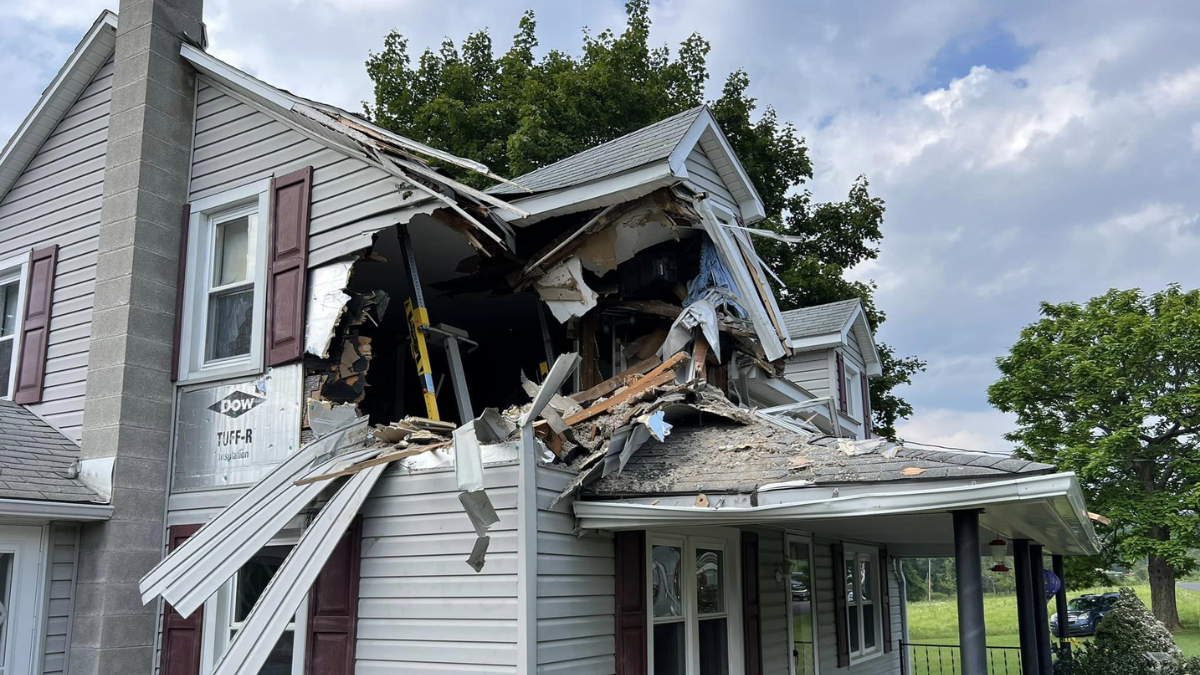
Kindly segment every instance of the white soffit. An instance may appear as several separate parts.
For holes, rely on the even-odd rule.
[[[388,464],[379,464],[352,475],[311,523],[271,580],[239,631],[230,644],[224,656],[214,669],[212,675],[254,675],[258,673],[327,561]]]
[[[1046,533],[1037,539],[1047,543],[1053,538],[1058,552],[1074,555],[1097,553],[1099,546],[1074,473],[1063,473],[992,482],[975,482],[939,488],[909,485],[908,489],[871,491],[839,497],[822,496],[805,500],[804,488],[793,492],[801,500],[748,507],[708,508],[646,504],[618,501],[577,501],[574,505],[580,528],[617,531],[666,527],[797,523],[810,520],[847,519],[923,513],[941,513],[962,509],[986,509],[1007,504],[1041,504],[1045,512],[1038,523],[1022,522],[1026,536],[1035,535],[1027,528],[1042,528]]]
[[[326,486],[322,481],[297,487],[294,483],[305,476],[343,468],[378,451],[362,450],[344,453],[313,468],[314,461],[337,450],[348,437],[352,438],[367,427],[365,417],[344,425],[304,447],[246,491],[228,507],[165,558],[142,579],[139,586],[144,604],[161,595],[183,616],[188,616],[279,531]]]

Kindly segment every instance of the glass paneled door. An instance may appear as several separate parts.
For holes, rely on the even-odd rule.
[[[34,646],[38,641],[38,633],[43,620],[39,601],[39,558],[42,528],[35,526],[0,526],[0,675],[25,675],[32,672]]]
[[[811,539],[789,535],[787,541],[787,560],[790,569],[789,588],[789,614],[791,621],[790,629],[792,637],[793,671],[794,675],[816,675],[817,671],[815,630],[814,625],[815,615],[815,594],[813,582],[813,560]]]

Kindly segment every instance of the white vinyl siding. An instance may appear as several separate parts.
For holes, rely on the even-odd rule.
[[[100,68],[0,203],[0,259],[54,244],[59,244],[42,402],[28,407],[77,443],[80,439],[82,422],[99,229],[113,68],[111,61]]]
[[[785,378],[804,388],[818,398],[830,395],[830,384],[832,375],[829,369],[829,350],[798,352],[785,362]]]
[[[477,573],[465,563],[477,536],[462,507],[453,470],[410,474],[392,468],[379,482],[361,511],[364,515],[356,671],[360,675],[376,675],[401,672],[412,675],[444,674],[449,672],[516,673],[517,569],[517,466],[504,465],[485,468],[485,487],[501,520],[490,529],[491,542],[483,570]]]
[[[564,499],[551,511],[547,507],[575,475],[566,471],[545,467],[537,467],[538,496],[538,673],[581,675],[611,675],[615,668],[615,567],[612,533],[590,533],[581,537],[574,533],[573,499]]]
[[[835,673],[839,675],[894,675],[900,672],[900,650],[895,643],[902,632],[900,585],[892,567],[888,564],[888,582],[890,601],[893,650],[889,653],[882,653],[876,657],[857,662],[846,668],[837,669],[837,645],[835,632],[834,585],[831,544],[826,540],[817,540],[814,550],[815,564],[815,591],[819,672],[825,674]]]
[[[78,523],[56,522],[49,525],[49,577],[47,581],[47,601],[45,614],[42,668],[43,675],[59,675],[66,672],[77,569],[79,534]]]
[[[394,223],[386,218],[371,218],[400,207],[407,203],[392,177],[364,162],[327,147],[251,106],[225,94],[201,77],[196,98],[196,128],[189,201],[214,195],[229,189],[310,166],[314,167],[308,267],[316,267],[342,255],[371,246],[371,233]]]
[[[740,214],[740,210],[733,195],[721,177],[711,160],[701,147],[697,145],[691,151],[686,160],[686,167],[689,179],[712,198],[735,214]]]

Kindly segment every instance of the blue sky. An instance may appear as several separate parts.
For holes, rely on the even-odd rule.
[[[1195,288],[1200,228],[1200,6],[1186,2],[1143,4],[1102,0],[1057,2],[954,0],[903,2],[656,0],[652,6],[653,42],[674,45],[696,30],[712,42],[710,93],[737,67],[751,73],[753,95],[796,124],[808,140],[817,176],[809,186],[819,198],[839,199],[859,173],[888,204],[882,257],[851,272],[879,284],[878,301],[889,317],[879,336],[903,354],[918,354],[930,367],[904,393],[917,409],[900,433],[918,441],[1001,451],[1012,421],[987,407],[985,388],[997,377],[993,360],[1011,345],[1021,327],[1036,319],[1039,301],[1081,301],[1113,287],[1161,288],[1172,281]],[[207,0],[206,13],[213,53],[281,87],[353,109],[371,94],[362,62],[391,26],[408,34],[414,51],[486,26],[504,50],[524,8],[536,9],[542,48],[578,49],[581,29],[621,28],[623,4],[611,0],[588,3],[428,0]],[[98,13],[114,1],[0,0],[0,137],[10,134]]]

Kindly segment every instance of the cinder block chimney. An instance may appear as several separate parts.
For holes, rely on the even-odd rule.
[[[69,666],[72,675],[149,675],[154,672],[158,603],[142,606],[137,581],[162,557],[173,398],[170,378],[179,244],[187,189],[194,114],[194,71],[179,55],[182,41],[198,42],[202,35],[202,0],[120,0],[103,192],[81,455],[85,467],[111,467],[112,520],[84,526],[82,533]]]

